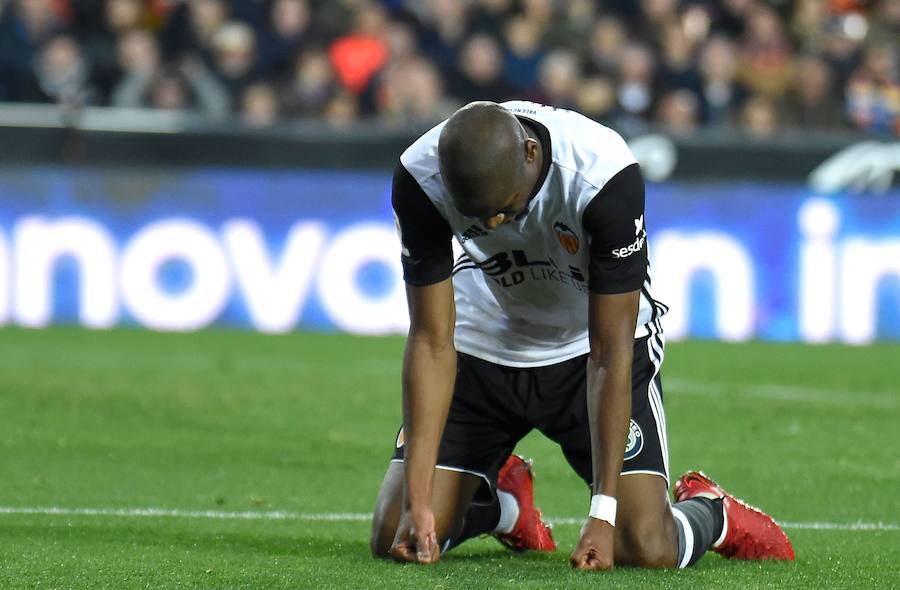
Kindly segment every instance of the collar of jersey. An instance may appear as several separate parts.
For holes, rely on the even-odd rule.
[[[515,116],[523,123],[534,129],[538,137],[537,138],[541,145],[543,159],[541,172],[530,196],[528,202],[526,209],[516,220],[518,222],[522,221],[531,210],[536,196],[541,193],[546,183],[552,161],[552,149],[551,136],[547,127],[536,120],[520,115]]]

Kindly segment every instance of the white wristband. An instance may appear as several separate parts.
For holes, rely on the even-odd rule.
[[[613,497],[601,494],[592,495],[589,516],[596,519],[602,520],[615,527],[616,512],[617,508],[617,500]]]

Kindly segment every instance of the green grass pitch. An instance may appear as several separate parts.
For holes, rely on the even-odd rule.
[[[367,546],[369,525],[360,514],[371,510],[400,418],[399,374],[402,339],[310,334],[270,336],[224,331],[172,336],[135,331],[90,332],[73,329],[38,331],[0,329],[0,588],[342,588],[900,588],[900,388],[900,346],[849,347],[689,342],[669,345],[663,374],[673,475],[701,467],[727,487],[785,522],[799,557],[793,564],[732,562],[710,553],[690,571],[645,571],[622,568],[606,575],[570,571],[566,560],[577,538],[578,526],[566,520],[554,528],[561,549],[552,555],[512,555],[490,538],[474,540],[447,554],[436,567],[404,566],[370,559]],[[536,460],[536,497],[546,516],[565,519],[587,514],[588,493],[551,443],[533,434],[518,449]],[[112,514],[108,510],[214,511],[208,516],[134,513]],[[46,513],[51,509],[101,509],[101,513]],[[252,511],[247,518],[211,518]],[[882,524],[866,530],[852,524]],[[326,521],[323,515],[349,513]]]

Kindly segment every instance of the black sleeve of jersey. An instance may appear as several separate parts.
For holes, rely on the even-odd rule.
[[[591,238],[589,288],[591,292],[603,294],[623,293],[641,289],[647,275],[648,258],[644,220],[645,188],[638,164],[632,164],[622,170],[606,183],[585,209],[582,220],[585,231]]]
[[[405,282],[412,285],[423,286],[440,282],[451,276],[453,263],[451,242],[452,232],[448,223],[441,215],[410,173],[398,162],[394,172],[392,186],[392,203],[403,250],[401,258]]]

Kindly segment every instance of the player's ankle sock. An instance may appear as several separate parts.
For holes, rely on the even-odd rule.
[[[462,528],[457,535],[450,538],[442,551],[446,551],[460,544],[467,539],[486,533],[493,532],[496,528],[501,517],[501,504],[496,500],[489,504],[470,505],[466,513]]]
[[[724,512],[721,498],[712,499],[703,497],[695,497],[673,505],[672,509],[678,532],[678,567],[682,568],[692,565],[698,561],[709,548],[717,541],[724,529]]]
[[[513,530],[518,519],[520,511],[518,503],[513,495],[498,489],[497,493],[500,509],[500,515],[497,523],[492,532],[496,533],[507,534]]]

